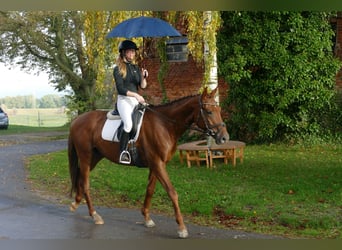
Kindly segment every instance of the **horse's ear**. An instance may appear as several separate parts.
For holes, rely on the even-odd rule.
[[[207,96],[214,97],[216,93],[218,87],[214,88],[216,89],[210,90],[210,88],[206,86],[206,88],[205,86],[202,93],[202,97]]]
[[[218,87],[216,87],[216,88],[212,90],[210,94],[211,94],[212,97],[214,97],[217,91]]]

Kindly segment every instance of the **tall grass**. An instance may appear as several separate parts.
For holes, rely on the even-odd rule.
[[[178,152],[167,167],[171,179],[179,195],[180,206],[187,220],[195,223],[281,235],[291,237],[320,238],[341,238],[342,212],[342,145],[329,145],[306,148],[296,146],[272,145],[270,146],[247,146],[245,150],[245,159],[243,164],[238,163],[235,167],[223,164],[219,159],[215,161],[216,168],[212,170],[208,169],[204,166],[188,168],[184,165],[180,165]],[[138,208],[142,207],[147,182],[148,170],[133,167],[121,166],[103,159],[91,174],[91,191],[95,206],[122,207],[134,207]],[[66,152],[62,151],[48,155],[32,157],[28,163],[29,177],[35,188],[45,191],[60,198],[62,202],[71,202],[68,197],[70,185]],[[173,215],[171,202],[162,187],[158,183],[153,200],[152,211]]]

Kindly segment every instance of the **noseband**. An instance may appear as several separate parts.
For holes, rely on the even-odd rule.
[[[224,122],[219,123],[211,125],[208,120],[207,116],[205,114],[205,110],[203,107],[203,105],[210,105],[217,106],[217,104],[207,103],[202,103],[201,96],[199,96],[200,111],[200,115],[197,116],[196,127],[191,128],[198,131],[199,131],[209,136],[215,137],[216,135],[220,130],[221,129],[217,129],[216,133],[213,129],[220,127],[224,127],[226,126]],[[202,118],[205,124],[206,129],[204,129],[200,128],[197,124],[199,121],[200,117]]]

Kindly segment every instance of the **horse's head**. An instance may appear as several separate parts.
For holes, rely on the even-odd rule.
[[[229,135],[227,131],[226,126],[222,119],[221,114],[221,108],[215,100],[215,96],[217,88],[210,92],[205,88],[199,99],[199,103],[200,109],[196,124],[199,127],[204,130],[205,133],[213,137],[217,144],[221,144],[226,143],[229,139]]]

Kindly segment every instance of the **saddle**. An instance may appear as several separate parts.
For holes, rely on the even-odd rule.
[[[118,111],[116,106],[115,104],[115,109],[107,113],[107,119],[102,130],[102,137],[103,139],[108,141],[119,142],[119,137],[120,139],[123,129],[123,122],[121,119]],[[134,109],[132,113],[132,121],[133,125],[132,129],[130,133],[130,141],[136,141],[139,135],[140,130],[146,106],[142,104],[139,103]]]
[[[130,133],[130,137],[128,150],[131,156],[133,165],[138,167],[145,168],[146,166],[141,160],[138,154],[137,147],[136,149],[135,143],[139,136],[140,129],[141,127],[146,106],[141,104],[138,104],[133,111],[132,116],[133,127]],[[107,119],[103,127],[102,132],[102,139],[113,142],[119,142],[119,137],[120,139],[123,129],[123,122],[120,117],[119,113],[115,105],[115,109],[107,113]]]

